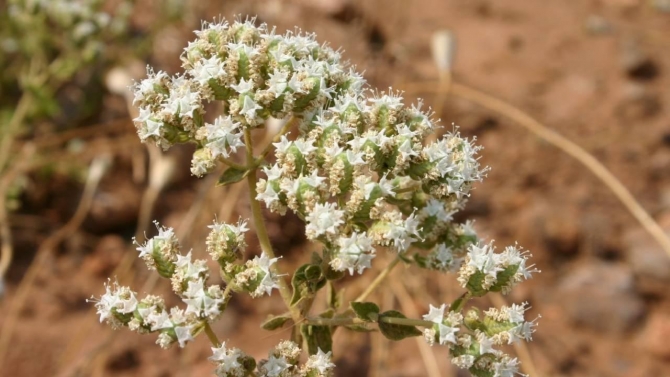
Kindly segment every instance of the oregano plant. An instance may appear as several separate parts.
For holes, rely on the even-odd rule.
[[[332,376],[334,372],[332,341],[333,331],[378,331],[389,340],[400,341],[408,337],[423,336],[428,343],[448,347],[452,363],[478,377],[501,377],[518,375],[518,361],[502,351],[500,346],[531,339],[537,320],[526,321],[527,303],[482,310],[466,305],[470,299],[492,292],[506,293],[537,270],[527,263],[530,254],[515,245],[496,253],[493,244],[480,241],[470,222],[456,223],[452,216],[464,207],[473,183],[481,181],[487,170],[478,163],[479,146],[452,130],[435,141],[425,141],[438,128],[430,114],[417,105],[406,106],[398,93],[371,91],[357,72],[341,60],[340,53],[299,32],[280,35],[253,20],[206,23],[182,54],[184,73],[172,76],[148,68],[148,77],[133,87],[140,115],[134,120],[141,140],[167,149],[178,143],[195,143],[191,172],[198,177],[209,173],[219,162],[228,165],[218,184],[248,184],[252,219],[231,224],[214,221],[205,242],[208,255],[219,265],[219,271],[210,271],[205,262],[182,250],[173,230],[157,224],[158,235],[136,246],[149,269],[170,280],[173,291],[185,305],[169,308],[161,296],[143,296],[110,280],[103,295],[94,300],[101,322],[157,336],[157,344],[166,349],[176,343],[182,348],[203,332],[213,344],[211,360],[216,366],[216,376]],[[364,300],[383,279],[377,279],[356,301],[342,303],[335,282],[345,276],[366,274],[379,251],[396,254],[386,272],[400,262],[456,275],[464,293],[454,302],[431,305],[424,318],[408,318],[402,313]],[[287,308],[260,325],[268,331],[292,327],[291,339],[280,342],[263,360],[255,360],[241,350],[219,341],[210,324],[219,318],[234,295],[247,294],[256,299],[273,293],[277,288]],[[290,210],[305,223],[305,237],[321,246],[297,271],[285,271],[271,244],[261,206],[283,215]],[[270,117],[285,122],[269,145],[254,145],[253,131],[263,127]],[[263,252],[253,257],[246,254],[246,233],[252,226]],[[315,313],[312,305],[319,290],[328,289],[328,311]],[[222,113],[205,118],[205,104],[218,101]],[[223,285],[207,283],[212,273],[220,273]]]

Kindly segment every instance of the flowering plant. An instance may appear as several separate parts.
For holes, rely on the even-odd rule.
[[[140,139],[167,149],[177,143],[196,143],[191,170],[197,177],[209,173],[220,161],[228,166],[218,182],[224,185],[246,180],[249,186],[253,225],[263,253],[252,258],[245,255],[247,220],[232,224],[214,222],[206,242],[207,253],[218,263],[225,286],[207,284],[210,273],[204,260],[193,260],[191,253],[183,253],[172,229],[156,224],[160,233],[137,247],[148,268],[168,279],[186,307],[167,308],[161,296],[140,297],[129,288],[110,282],[96,304],[101,321],[142,333],[157,333],[159,346],[166,348],[175,343],[182,347],[203,331],[210,338],[217,376],[333,376],[331,335],[338,328],[360,331],[378,330],[391,341],[423,335],[428,343],[448,346],[453,363],[477,376],[513,376],[518,370],[518,360],[503,353],[497,346],[531,338],[536,322],[524,320],[527,303],[483,311],[465,306],[470,299],[492,292],[506,293],[537,270],[526,263],[530,255],[515,245],[496,253],[492,244],[480,241],[470,222],[455,223],[452,216],[464,206],[474,182],[481,181],[487,170],[478,163],[479,147],[453,130],[432,143],[424,140],[436,129],[429,113],[422,111],[421,104],[407,107],[397,93],[378,93],[365,88],[365,80],[343,61],[338,52],[316,42],[313,35],[294,33],[280,34],[250,21],[206,23],[181,56],[185,73],[173,77],[148,69],[148,77],[134,87],[139,114],[135,121]],[[365,301],[366,293],[344,307],[334,299],[325,313],[311,313],[312,303],[318,291],[346,275],[362,274],[370,268],[379,248],[397,254],[390,268],[400,261],[427,269],[456,273],[464,293],[452,303],[432,307],[422,319],[409,318],[395,310],[382,311],[377,304]],[[288,310],[261,325],[269,331],[293,324],[293,336],[273,349],[267,359],[259,361],[219,341],[209,325],[223,313],[232,295],[246,293],[255,298],[279,290]],[[260,204],[283,215],[290,209],[305,223],[306,238],[322,245],[322,250],[291,274],[291,284],[285,280],[267,233]],[[256,155],[252,133],[272,117],[285,123],[272,142]],[[218,117],[205,121],[205,103],[218,102],[223,110]],[[301,346],[311,355],[301,365]],[[272,163],[265,160],[274,151]]]

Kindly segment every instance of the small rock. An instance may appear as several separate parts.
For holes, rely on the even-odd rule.
[[[559,283],[555,296],[568,317],[576,324],[587,326],[596,330],[611,333],[621,333],[633,327],[644,314],[645,310],[643,300],[636,295],[633,275],[630,269],[623,265],[599,262],[579,265],[566,274]]]
[[[599,35],[608,34],[612,32],[613,28],[609,21],[603,17],[598,15],[591,15],[586,19],[585,26],[586,30],[591,34],[595,35]]]
[[[637,288],[641,293],[661,296],[667,294],[667,288],[670,283],[670,258],[652,236],[643,229],[639,228],[627,232],[623,237],[626,257],[637,280]],[[670,234],[670,213],[660,218],[659,223],[666,233]]]
[[[670,342],[667,341],[670,339],[670,314],[657,312],[651,315],[637,341],[640,347],[646,350],[653,355],[660,358],[670,359]]]
[[[661,12],[668,13],[670,13],[670,0],[652,0],[652,6],[657,10]]]
[[[645,52],[641,48],[639,42],[631,38],[624,41],[621,47],[621,52],[620,59],[622,67],[625,71],[628,77],[633,80],[646,82],[654,80],[660,73],[660,69],[657,63]]]

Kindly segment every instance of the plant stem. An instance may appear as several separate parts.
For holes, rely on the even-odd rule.
[[[317,318],[307,318],[306,323],[310,325],[325,326],[338,326],[359,325],[363,325],[373,323],[357,318],[348,317],[340,318],[323,318],[319,317]],[[377,322],[380,322],[404,326],[410,326],[433,327],[434,322],[424,320],[408,318],[401,318],[384,316],[380,316]]]
[[[399,255],[388,265],[386,267],[375,279],[366,289],[366,290],[357,297],[353,302],[360,302],[366,299],[376,288],[389,274],[398,263],[401,259]]]
[[[408,318],[404,318],[390,317],[382,316],[379,318],[379,322],[383,322],[385,323],[406,326],[411,326],[432,327],[434,324],[434,322],[417,319]]]
[[[0,146],[0,172],[4,170],[5,165],[9,157],[15,137],[28,111],[32,104],[32,96],[24,91],[5,129]]]
[[[247,155],[247,162],[248,166],[251,170],[247,176],[247,180],[249,187],[250,203],[252,211],[252,217],[261,249],[269,258],[276,258],[267,231],[260,204],[256,199],[256,183],[257,179],[255,161],[253,154],[251,135],[250,131],[247,127],[244,132]],[[298,310],[291,307],[291,293],[287,283],[278,269],[276,263],[270,267],[273,273],[278,276],[279,291],[287,307],[291,312],[294,323],[299,323],[300,319],[300,314]]]
[[[240,170],[244,170],[248,167],[245,165],[237,163],[229,158],[219,157],[219,159],[225,163],[227,165],[232,168]]]
[[[216,347],[220,347],[221,344],[218,339],[216,335],[211,328],[208,322],[205,321],[204,330],[211,343]]]
[[[371,323],[358,318],[352,317],[332,318],[328,318],[316,317],[314,318],[307,318],[305,322],[310,325],[323,326],[344,326],[358,324],[367,324]]]
[[[261,153],[258,159],[256,161],[254,165],[259,166],[260,164],[270,152],[273,146],[273,143],[278,142],[281,136],[286,134],[295,124],[299,118],[292,116],[283,126],[279,132],[274,136],[270,143],[268,143]]]

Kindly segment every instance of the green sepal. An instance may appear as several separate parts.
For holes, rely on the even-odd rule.
[[[215,79],[209,79],[208,83],[213,92],[215,100],[225,100],[229,99],[232,93],[231,89],[220,85],[219,84]]]
[[[398,341],[410,337],[421,336],[422,332],[415,327],[388,323],[382,321],[382,319],[386,317],[397,318],[408,318],[400,312],[393,310],[389,310],[379,315],[378,327],[381,333],[388,339]]]
[[[509,265],[504,270],[497,273],[496,283],[490,287],[490,291],[495,292],[500,292],[504,287],[509,285],[517,271],[518,271],[519,265]]]
[[[466,285],[466,287],[471,294],[475,297],[480,297],[486,294],[488,290],[481,287],[483,283],[486,275],[482,271],[477,270],[473,275],[471,275]]]
[[[486,353],[476,358],[472,367],[468,369],[472,375],[478,377],[493,377],[495,372],[490,369],[486,368],[479,368],[478,365],[489,365],[497,360],[497,357],[491,353]]]
[[[159,247],[154,247],[151,254],[153,260],[157,271],[159,275],[165,278],[171,278],[174,273],[176,266],[173,262],[164,258],[160,251],[160,244]]]
[[[111,311],[112,315],[118,320],[125,325],[126,325],[132,320],[134,316],[134,312],[126,313],[122,313],[118,312],[116,308],[112,308]]]
[[[253,357],[246,355],[241,358],[241,363],[244,369],[247,373],[244,375],[252,375],[253,372],[256,368],[257,363]],[[237,360],[240,361],[240,359]]]
[[[370,212],[376,201],[378,199],[383,195],[381,188],[377,184],[372,190],[369,196],[369,199],[365,200],[361,205],[359,210],[354,214],[353,219],[355,221],[366,221],[370,219]]]
[[[430,171],[434,167],[434,163],[429,161],[426,161],[418,163],[411,164],[407,171],[410,177],[415,180],[421,180],[425,179],[425,177]]]
[[[318,353],[319,349],[324,352],[332,352],[332,334],[329,326],[303,325],[301,327],[301,333],[305,340],[306,341],[309,355],[313,355]]]
[[[296,174],[300,175],[301,173],[305,173],[307,163],[305,157],[300,151],[298,147],[293,143],[286,151],[286,155],[292,155],[294,158],[294,162]]]
[[[369,322],[376,322],[379,317],[380,308],[375,304],[371,302],[351,302],[351,307],[354,312],[359,319]]]
[[[243,78],[246,80],[250,79],[249,78],[249,68],[250,64],[248,56],[242,51],[240,51],[239,54],[238,65],[238,69],[236,77],[238,81]]]
[[[260,325],[262,329],[270,331],[278,329],[284,326],[287,322],[292,321],[292,316],[288,313],[276,316],[271,316]]]
[[[224,186],[232,184],[240,181],[246,177],[251,171],[250,169],[240,169],[233,167],[228,167],[222,174],[218,179],[217,186]]]
[[[338,186],[340,190],[340,193],[344,193],[344,194],[348,193],[353,183],[353,176],[354,168],[348,160],[347,156],[343,153],[336,158],[343,162],[344,175],[341,179]]]
[[[294,103],[294,107],[293,112],[300,112],[306,108],[312,100],[314,100],[318,94],[320,89],[320,83],[321,79],[318,77],[311,77],[306,80],[313,82],[311,90],[306,94],[301,97],[296,99]]]

